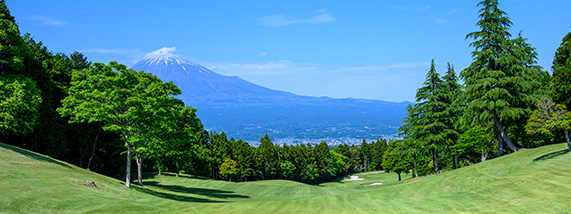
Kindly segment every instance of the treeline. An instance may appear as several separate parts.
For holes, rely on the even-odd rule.
[[[272,179],[287,179],[312,184],[316,184],[331,180],[339,176],[343,176],[352,173],[376,170],[382,170],[382,155],[388,146],[386,140],[382,139],[369,143],[365,141],[360,146],[343,144],[332,148],[330,148],[325,141],[313,146],[309,144],[285,145],[280,146],[273,143],[267,135],[262,138],[258,147],[254,147],[241,140],[228,139],[224,132],[220,133],[210,132],[206,145],[201,145],[202,150],[201,158],[198,163],[189,165],[183,171],[191,174],[233,181],[246,181]],[[181,168],[172,164],[167,170],[178,172]]]
[[[520,33],[516,38],[511,37],[510,28],[512,23],[506,13],[498,8],[498,0],[483,0],[477,5],[481,7],[479,14],[480,19],[476,24],[481,30],[467,34],[466,38],[475,40],[469,46],[476,48],[472,53],[473,62],[457,76],[452,65],[448,63],[446,75],[440,77],[433,60],[422,87],[417,90],[416,103],[407,107],[407,113],[398,132],[405,139],[389,146],[389,152],[384,157],[393,157],[393,166],[386,169],[397,172],[417,171],[418,166],[430,166],[437,175],[442,168],[454,169],[467,164],[483,161],[492,156],[501,156],[505,153],[515,152],[522,148],[530,148],[566,140],[570,151],[571,114],[568,110],[571,104],[571,33],[566,35],[556,53],[552,68],[553,76],[537,64],[537,54],[534,47]],[[464,83],[458,83],[459,77]]]

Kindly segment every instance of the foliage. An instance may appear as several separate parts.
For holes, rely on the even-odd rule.
[[[470,126],[487,124],[493,122],[502,140],[506,142],[509,148],[514,152],[519,149],[509,138],[503,125],[514,123],[526,117],[532,109],[529,100],[533,99],[534,87],[533,76],[540,75],[540,67],[535,66],[536,52],[522,37],[512,40],[509,32],[512,22],[505,12],[499,9],[497,0],[483,0],[477,5],[481,7],[479,16],[480,20],[476,24],[481,30],[470,33],[465,37],[476,40],[469,45],[475,48],[472,54],[473,62],[459,74],[465,81],[466,89],[463,102],[468,103],[462,120]]]
[[[426,79],[421,88],[417,89],[416,99],[416,103],[413,110],[409,109],[408,111],[412,114],[413,119],[410,118],[408,132],[412,132],[412,137],[417,140],[416,142],[421,143],[424,148],[431,150],[433,155],[434,171],[437,175],[439,172],[437,153],[439,148],[445,148],[447,141],[452,138],[457,134],[453,127],[449,127],[447,123],[449,118],[449,110],[450,106],[446,104],[446,95],[444,92],[447,86],[440,78],[438,73],[436,71],[434,60],[432,60],[431,67],[426,75]]]
[[[571,152],[571,144],[570,140],[571,136],[571,112],[567,111],[566,106],[562,105],[557,105],[547,97],[543,97],[537,104],[537,109],[533,113],[528,122],[526,126],[526,132],[533,133],[552,134],[553,131],[558,130],[563,130],[565,136],[568,144],[569,149]]]
[[[148,138],[157,136],[152,134],[155,120],[161,121],[157,114],[164,113],[165,109],[152,109],[165,104],[165,101],[160,99],[172,100],[167,96],[181,93],[172,83],[164,84],[154,76],[128,69],[123,65],[111,61],[108,66],[101,63],[95,63],[92,67],[73,73],[69,96],[62,100],[63,107],[57,109],[62,116],[70,116],[69,123],[88,122],[103,122],[102,130],[113,132],[119,135],[127,148],[127,167],[126,180],[130,181],[130,161],[132,152],[138,155],[143,154]],[[128,181],[126,186],[131,186]],[[167,120],[173,117],[166,117]]]
[[[571,109],[571,32],[566,34],[556,52],[555,55],[552,68],[553,69],[552,90],[552,96],[555,102],[565,105],[567,109]]]
[[[460,135],[457,145],[453,146],[453,148],[458,150],[461,153],[469,153],[467,154],[474,153],[481,154],[481,162],[485,161],[489,153],[494,147],[494,132],[490,128],[486,128],[478,125],[467,130],[467,131]]]
[[[220,173],[222,176],[228,178],[230,182],[234,176],[238,175],[238,174],[240,170],[237,163],[233,160],[230,158],[226,158],[222,164],[220,168]]]
[[[398,174],[398,180],[401,181],[401,173],[407,173],[411,168],[410,163],[411,163],[410,159],[406,158],[407,157],[402,155],[396,150],[403,141],[401,140],[391,140],[388,145],[387,149],[383,155],[383,168],[388,172],[394,172]]]
[[[12,133],[20,135],[24,135],[33,131],[37,123],[39,116],[39,108],[42,101],[40,91],[32,79],[18,75],[8,75],[6,76],[0,76],[0,133],[4,134],[8,133]]]

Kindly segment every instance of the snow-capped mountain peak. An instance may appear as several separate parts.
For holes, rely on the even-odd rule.
[[[164,75],[170,76],[174,75],[176,79],[186,76],[209,75],[217,75],[217,74],[202,66],[196,63],[187,60],[175,54],[176,50],[176,47],[169,48],[165,47],[158,50],[152,52],[145,55],[144,59],[136,63],[132,68],[138,71],[143,70],[154,74],[160,77]]]

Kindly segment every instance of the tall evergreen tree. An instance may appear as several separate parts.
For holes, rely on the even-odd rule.
[[[397,152],[402,156],[407,156],[413,159],[413,168],[415,177],[418,177],[418,172],[417,168],[418,164],[418,157],[425,154],[427,152],[425,148],[416,141],[418,140],[414,138],[413,127],[418,121],[418,113],[414,107],[409,104],[406,108],[406,115],[403,119],[403,124],[399,127],[398,131],[399,136],[404,138],[403,142],[398,148]]]
[[[443,102],[445,106],[448,116],[445,121],[446,128],[449,134],[446,138],[447,143],[446,143],[449,148],[457,144],[458,139],[459,135],[458,131],[456,127],[458,127],[457,123],[461,115],[461,111],[459,101],[457,101],[462,92],[462,86],[458,82],[458,78],[455,73],[453,65],[449,63],[447,65],[447,72],[442,78],[444,82],[444,88],[442,89],[443,97]],[[453,169],[458,168],[458,151],[453,151]]]
[[[553,98],[556,103],[565,105],[567,109],[571,109],[571,31],[563,38],[561,44],[556,51],[555,56],[552,67],[553,71],[552,87],[553,89],[551,94]]]
[[[448,113],[444,102],[445,98],[443,91],[446,87],[436,70],[434,60],[432,60],[431,67],[426,76],[426,81],[424,82],[422,87],[417,90],[415,108],[418,113],[418,117],[412,127],[412,131],[416,139],[423,144],[423,147],[427,148],[432,152],[434,171],[437,175],[439,173],[438,156],[438,150],[446,145],[447,137],[453,135],[454,131],[448,128],[446,122],[447,124]]]
[[[475,48],[472,54],[473,62],[459,74],[464,81],[466,86],[464,100],[467,104],[463,117],[463,121],[470,125],[484,125],[489,122],[493,122],[497,130],[499,148],[502,149],[502,142],[505,141],[508,147],[514,152],[519,149],[510,139],[504,126],[520,119],[526,115],[528,108],[524,107],[524,102],[528,101],[529,90],[523,69],[525,51],[519,48],[515,41],[511,40],[509,30],[512,24],[506,13],[498,8],[498,0],[484,0],[477,4],[482,7],[479,12],[479,20],[476,25],[481,29],[468,34],[466,38],[475,40],[469,45]]]

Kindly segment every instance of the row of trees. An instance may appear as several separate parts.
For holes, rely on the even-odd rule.
[[[382,139],[369,143],[365,141],[359,146],[343,144],[331,149],[325,141],[313,146],[309,144],[289,145],[280,146],[273,143],[267,135],[262,138],[258,147],[254,147],[241,140],[228,139],[224,132],[220,133],[210,132],[209,137],[209,142],[201,146],[204,148],[201,163],[189,165],[196,175],[211,176],[215,179],[238,180],[242,181],[272,179],[287,179],[312,184],[317,184],[351,173],[382,169],[382,155],[386,149],[387,145],[386,141]],[[211,166],[206,168],[200,166]]]
[[[466,162],[485,161],[489,154],[497,151],[498,156],[504,155],[504,143],[511,153],[523,147],[533,147],[557,141],[564,133],[571,151],[570,135],[571,114],[567,111],[571,98],[571,33],[565,37],[556,54],[553,66],[553,77],[536,64],[537,54],[534,49],[521,34],[511,39],[510,28],[512,23],[506,13],[498,8],[498,0],[483,0],[477,5],[481,7],[477,25],[481,30],[467,34],[466,39],[475,39],[470,45],[476,49],[472,53],[473,62],[461,72],[459,77],[463,80],[463,85],[459,84],[453,66],[448,64],[446,75],[441,77],[436,71],[434,60],[423,84],[417,91],[415,104],[407,106],[407,113],[398,132],[405,140],[395,142],[393,153],[384,157],[394,157],[402,163],[396,165],[392,171],[405,171],[412,167],[416,174],[418,162],[426,164],[427,156],[431,156],[431,164],[434,173],[439,174],[442,157],[449,159],[444,165],[453,169],[458,168],[462,159]]]

